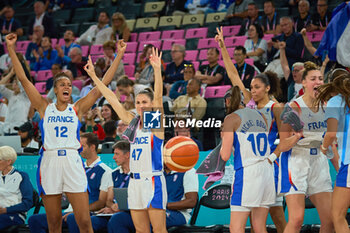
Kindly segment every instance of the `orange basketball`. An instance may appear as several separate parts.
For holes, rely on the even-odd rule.
[[[185,172],[189,170],[195,166],[198,160],[199,156],[199,149],[197,145],[191,138],[183,136],[176,136],[169,140],[166,144],[163,151],[164,161],[167,167],[172,170],[179,172]]]

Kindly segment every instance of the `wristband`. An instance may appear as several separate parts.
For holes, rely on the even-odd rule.
[[[268,158],[272,163],[277,159],[277,155],[274,153],[273,153],[269,155]]]
[[[321,149],[325,151],[329,150],[323,146],[323,144],[321,144]]]

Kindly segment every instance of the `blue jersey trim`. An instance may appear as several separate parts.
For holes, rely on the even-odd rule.
[[[238,170],[238,169],[243,167],[242,165],[242,161],[240,147],[240,143],[238,139],[238,136],[236,132],[234,132],[234,140],[233,144],[234,150],[234,169],[237,170]]]
[[[337,175],[336,180],[336,186],[339,187],[347,187],[348,170],[348,166],[349,166],[348,164],[344,165],[345,164],[341,163],[341,166]]]
[[[291,155],[292,150],[290,150],[286,152],[283,152],[280,158],[281,174],[281,191],[279,192],[284,193],[289,192],[290,188],[291,188],[291,184],[289,180],[289,174],[288,165],[289,159]]]
[[[350,116],[349,109],[350,108],[346,107],[346,112],[344,128],[343,141],[342,150],[341,161],[344,162],[345,160],[345,159],[347,148],[348,133],[349,127]]]
[[[45,115],[40,121],[38,125],[41,131],[42,145],[43,146],[44,146],[45,132],[43,124],[44,124],[44,121]]]
[[[242,205],[242,199],[243,185],[244,173],[244,169],[243,167],[235,171],[235,176],[232,193],[231,201],[231,205],[235,205],[240,206]]]
[[[151,204],[153,208],[162,209],[164,209],[163,202],[163,198],[162,183],[160,178],[162,178],[159,176],[155,176],[151,178],[153,179],[152,181],[154,185],[154,195],[148,206],[148,208],[149,208]]]
[[[151,144],[152,158],[152,171],[154,172],[158,171],[162,171],[163,169],[162,149],[162,147],[163,140],[161,139],[160,139],[153,134],[153,150]],[[149,136],[152,137],[152,134]],[[151,139],[150,141],[152,141]]]
[[[42,147],[39,152],[40,158],[39,156],[38,162],[38,166],[36,176],[36,180],[38,189],[39,197],[41,194],[46,195],[46,194],[41,184],[40,176],[41,160],[42,162],[43,153],[44,151]]]

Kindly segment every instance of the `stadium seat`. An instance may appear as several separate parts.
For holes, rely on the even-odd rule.
[[[78,90],[81,90],[83,86],[83,81],[81,80],[76,79],[78,80],[73,80],[72,83],[72,85],[76,86],[76,87],[80,89]]]
[[[55,47],[57,43],[57,38],[51,38],[51,44],[52,48],[56,48]]]
[[[208,49],[203,49],[199,51],[199,53],[198,60],[202,61],[208,59],[207,58],[207,53]],[[221,59],[222,55],[221,57],[221,52],[219,49],[219,59]],[[204,63],[202,62],[202,65],[207,64],[209,63]]]
[[[135,3],[132,1],[123,0],[128,3],[127,4],[121,7],[119,7],[117,8],[119,12],[123,12],[124,15],[126,19],[134,19],[139,17],[142,9],[142,4],[136,3]]]
[[[207,24],[214,23],[218,23],[224,20],[225,16],[226,16],[226,12],[219,12],[215,13],[210,13],[206,15],[206,18],[205,23]]]
[[[185,39],[198,38],[206,38],[207,36],[208,28],[192,28],[187,30],[185,35]]]
[[[218,225],[212,226],[194,226],[196,222],[201,206],[204,206],[208,208],[215,209],[225,209],[230,208],[231,184],[220,184],[214,186],[210,188],[204,193],[195,207],[189,225],[185,225],[181,226],[173,227],[169,229],[169,232],[179,232],[183,233],[196,232],[203,232],[201,233],[210,232],[221,232],[222,226]]]
[[[240,25],[236,25],[232,26],[225,26],[221,29],[223,29],[223,36],[226,37],[231,37],[237,35],[240,29]]]
[[[225,85],[223,86],[210,86],[206,87],[205,91],[205,95],[204,98],[222,98],[224,97],[227,90],[231,88],[231,85]]]
[[[99,55],[103,54],[103,49],[102,45],[92,45],[90,49],[90,55]]]
[[[51,76],[52,78],[52,74],[51,70],[41,70],[37,72],[37,75],[35,80],[38,82],[44,81],[44,82],[48,80]]]
[[[214,38],[205,38],[203,39],[199,39],[198,45],[197,48],[200,49],[206,48],[210,48],[214,47],[219,48],[219,46],[217,42],[216,42]]]
[[[35,80],[37,74],[36,73],[35,71],[30,71],[31,78],[32,76]],[[27,62],[28,62],[28,61],[27,60]]]
[[[226,46],[229,47],[233,47],[240,46],[238,45],[244,46],[245,41],[247,38],[247,36],[236,36],[232,37],[226,37],[224,40]]]
[[[138,46],[138,42],[127,42],[126,53],[136,53]]]
[[[231,59],[233,59],[234,55],[234,53],[235,47],[229,47],[231,48],[227,48],[228,53]]]
[[[100,54],[98,55],[91,55],[91,59],[94,64],[99,58],[103,58],[105,56]]]
[[[161,37],[162,40],[171,39],[184,39],[184,32],[186,31],[182,30],[165,30],[167,31],[163,31]]]
[[[134,76],[135,70],[135,66],[133,65],[126,65],[125,67],[124,65],[124,70],[126,75],[132,77]]]
[[[63,35],[65,31],[69,29],[70,30],[72,30],[75,35],[78,35],[79,29],[79,23],[74,23],[72,24],[61,24],[60,27],[60,34]]]
[[[27,48],[31,41],[18,41],[16,45],[16,51],[26,51]]]
[[[156,41],[143,41],[139,43],[139,46],[138,51],[143,51],[144,46],[148,44],[152,44],[153,45],[157,48],[160,49],[161,47],[161,45],[162,41],[160,40]]]
[[[89,50],[89,46],[87,45],[83,45],[82,47],[81,45],[82,55],[83,57],[87,57],[88,55]]]
[[[323,36],[324,32],[322,31],[316,31],[312,32],[307,32],[307,36],[311,42],[320,42]]]
[[[136,54],[134,53],[125,53],[123,57],[123,63],[125,64],[134,65],[136,57]]]
[[[198,14],[194,15],[185,15],[183,18],[182,23],[182,27],[189,28],[201,26],[203,26],[204,20],[204,14]]]
[[[176,15],[178,16],[164,16],[160,17],[158,29],[166,30],[164,29],[172,27],[175,28],[180,28],[182,19],[182,16]]]
[[[65,42],[63,38],[61,38],[58,40],[58,44],[61,46],[64,46],[65,44]]]
[[[165,1],[159,1],[155,2],[146,2],[144,6],[144,13],[148,14],[149,13],[156,13],[162,10],[165,5]]]
[[[197,61],[198,50],[188,50],[186,51],[185,60],[190,61]]]
[[[135,19],[127,19],[126,22],[127,25],[131,32],[132,30],[133,32],[134,28],[136,21]],[[136,39],[134,40],[130,40],[132,41],[136,41]],[[136,35],[137,37],[137,32]]]
[[[81,7],[83,8],[76,8],[73,14],[72,21],[72,23],[77,23],[88,22],[94,20],[94,16],[95,10],[94,8]]]
[[[58,10],[53,12],[52,15],[52,16],[55,20],[56,21],[58,20],[64,23],[68,23],[70,19],[71,15],[71,9],[65,9],[63,10]]]
[[[173,40],[165,40],[163,41],[162,50],[171,50],[173,44],[180,44],[184,46],[186,45],[186,40],[184,39],[175,39]]]
[[[267,41],[271,40],[275,35],[273,34],[264,34],[264,35],[263,39]]]
[[[140,29],[151,29],[155,30],[157,28],[159,19],[158,17],[153,17],[149,18],[141,18],[137,19],[136,23],[135,28],[136,31]]]
[[[197,61],[192,61],[192,63],[196,71],[199,69],[199,65],[201,64]]]
[[[46,89],[46,82],[39,82],[35,83],[35,86],[36,88],[39,92],[40,93],[42,94],[45,93]]]
[[[138,38],[138,40],[139,42],[144,41],[155,41],[160,39],[161,32],[160,31],[156,31],[154,32],[143,32],[139,33]]]

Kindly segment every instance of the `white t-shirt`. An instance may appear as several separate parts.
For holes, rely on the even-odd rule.
[[[257,43],[255,45],[251,39],[247,39],[245,42],[244,46],[246,50],[247,53],[253,52],[259,48],[260,48],[265,52],[260,56],[251,56],[250,58],[254,59],[254,61],[260,61],[260,63],[264,64],[267,60],[267,44],[266,40],[262,39],[259,39]]]

